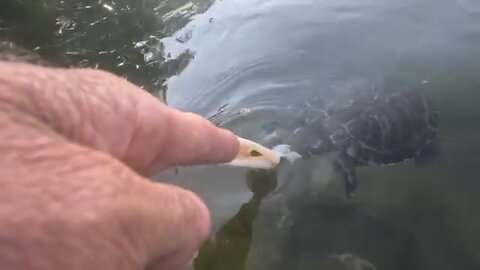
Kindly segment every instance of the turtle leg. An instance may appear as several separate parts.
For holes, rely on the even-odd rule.
[[[344,154],[343,153],[339,155],[339,156],[334,162],[338,169],[342,172],[344,181],[346,194],[348,199],[352,198],[354,194],[354,193],[357,189],[357,181],[356,176],[355,165],[354,160],[348,157]]]
[[[300,146],[302,147],[295,147],[293,151],[297,152],[302,158],[307,159],[311,158],[313,156],[313,152],[312,154],[310,147],[304,146]]]
[[[437,138],[431,142],[425,149],[423,149],[415,155],[414,159],[414,163],[416,167],[424,168],[433,163],[434,161],[441,160],[443,156],[443,152],[438,138]]]

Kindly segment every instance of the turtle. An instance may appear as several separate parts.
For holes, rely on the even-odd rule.
[[[418,87],[398,87],[394,85],[385,84],[371,87],[356,87],[333,96],[327,94],[314,96],[301,104],[299,113],[292,113],[294,121],[268,121],[260,128],[267,134],[261,144],[271,147],[278,145],[289,145],[290,150],[300,155],[304,160],[313,156],[324,155],[331,161],[335,169],[342,174],[347,198],[351,198],[357,189],[356,167],[360,166],[375,165],[389,165],[413,159],[417,166],[424,166],[439,154],[440,146],[438,133],[439,129],[439,113],[426,92]],[[226,106],[222,106],[209,120],[220,126],[234,119],[244,119],[251,111],[245,108],[222,119],[221,117],[227,110]]]
[[[311,110],[297,123],[301,128],[296,129],[297,135],[299,130],[304,129],[309,131],[309,137],[316,139],[307,144],[303,143],[308,140],[299,139],[291,148],[305,158],[315,155],[327,155],[337,170],[342,173],[347,197],[351,198],[357,189],[356,167],[370,165],[389,165],[413,159],[416,166],[424,166],[437,157],[440,151],[439,132],[439,113],[432,101],[423,90],[416,88],[403,88],[388,91],[380,89],[370,89],[353,92],[347,101],[330,104],[322,109]],[[311,103],[306,103],[313,107]]]

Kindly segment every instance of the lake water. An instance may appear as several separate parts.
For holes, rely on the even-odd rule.
[[[348,201],[344,195],[342,179],[325,157],[319,156],[291,164],[283,163],[273,171],[253,170],[215,166],[199,166],[167,171],[156,176],[159,181],[169,181],[194,190],[205,200],[211,209],[214,226],[211,239],[202,247],[194,263],[195,270],[243,269],[260,270],[358,269],[411,270],[480,269],[480,181],[477,170],[480,166],[480,25],[480,0],[463,0],[219,0],[213,1],[147,1],[153,8],[139,9],[137,16],[156,9],[153,22],[145,23],[151,30],[142,36],[118,34],[126,47],[139,48],[140,59],[120,51],[108,62],[101,46],[90,47],[91,56],[81,51],[82,43],[68,43],[68,33],[58,38],[79,56],[77,64],[92,65],[103,59],[100,66],[130,77],[167,101],[170,106],[209,117],[222,108],[228,121],[224,126],[247,138],[263,141],[267,135],[269,123],[276,122],[289,127],[295,123],[295,112],[305,109],[306,102],[320,98],[332,103],[351,88],[376,86],[380,81],[391,80],[418,87],[432,98],[440,114],[441,158],[429,166],[419,168],[409,161],[389,166],[365,166],[357,169],[359,188],[354,198]],[[117,10],[128,1],[102,1]],[[117,48],[116,39],[108,39],[103,46]],[[94,20],[75,12],[79,23]],[[73,36],[83,42],[77,33],[90,33],[83,27]],[[119,17],[118,13],[106,17],[108,21]],[[156,26],[163,31],[161,35],[155,32]],[[132,68],[125,71],[123,63]]]

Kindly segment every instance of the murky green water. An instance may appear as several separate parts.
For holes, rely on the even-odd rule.
[[[0,6],[0,37],[12,39],[56,62],[104,68],[125,76],[159,97],[163,95],[171,106],[209,116],[222,107],[229,113],[250,111],[225,125],[242,136],[261,141],[265,138],[265,123],[277,121],[286,125],[294,121],[291,112],[302,108],[303,101],[319,96],[329,100],[348,89],[386,79],[391,79],[418,86],[430,94],[440,113],[443,156],[438,162],[424,168],[415,167],[411,161],[389,166],[369,166],[358,169],[359,189],[353,200],[345,200],[341,178],[323,156],[292,164],[283,164],[272,172],[210,166],[179,169],[178,175],[171,170],[157,176],[192,189],[200,194],[211,208],[214,225],[213,237],[201,250],[195,262],[195,269],[383,269],[388,270],[403,269],[480,269],[480,216],[478,212],[480,184],[477,169],[480,164],[480,49],[480,2],[473,0],[330,0],[234,0],[200,1],[43,1],[29,2],[21,1],[1,1]]]

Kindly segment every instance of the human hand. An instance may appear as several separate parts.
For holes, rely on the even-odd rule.
[[[103,269],[184,269],[210,231],[209,211],[201,200],[191,192],[171,185],[151,182],[146,178],[155,172],[176,165],[227,162],[234,158],[239,148],[237,137],[229,131],[220,129],[198,116],[169,108],[142,90],[122,79],[105,72],[85,69],[53,69],[19,63],[0,62],[0,265],[6,269]]]

